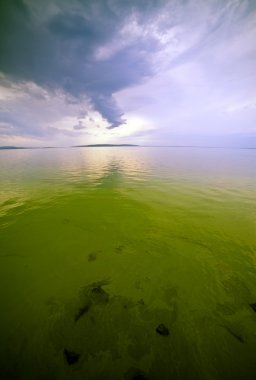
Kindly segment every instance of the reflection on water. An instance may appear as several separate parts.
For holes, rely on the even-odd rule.
[[[85,188],[110,187],[119,191],[140,187],[153,188],[164,197],[172,191],[177,191],[189,195],[193,193],[209,201],[213,199],[222,201],[222,197],[240,197],[251,204],[255,197],[256,179],[256,155],[254,150],[210,149],[180,148],[82,148],[6,151],[0,152],[0,200],[1,204],[0,215],[14,208],[21,210],[20,206],[25,202],[35,200],[42,202],[42,192],[45,192],[45,200],[67,194],[71,191],[84,194]],[[31,207],[35,207],[35,203],[30,203]]]
[[[5,151],[0,153],[0,292],[1,300],[0,333],[1,338],[0,365],[4,379],[159,379],[254,379],[256,367],[254,355],[256,344],[256,258],[255,192],[256,188],[256,152],[250,150],[148,148],[78,148],[68,149]]]
[[[189,183],[198,182],[207,183],[214,187],[240,188],[255,190],[256,174],[256,155],[254,150],[250,150],[177,148],[143,148],[117,148],[81,148],[57,149],[6,151],[0,152],[0,161],[1,189],[3,193],[8,186],[8,191],[19,191],[27,185],[33,191],[33,185],[59,185],[63,183],[81,183],[94,186],[107,176],[112,176],[122,175],[122,183],[129,184],[135,182],[152,181],[156,179],[167,182],[182,181]]]

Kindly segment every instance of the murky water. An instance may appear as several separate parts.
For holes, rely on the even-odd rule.
[[[97,148],[0,151],[0,294],[1,298],[0,331],[0,365],[1,379],[196,379],[255,379],[256,313],[252,306],[256,300],[256,150],[242,150],[175,148],[117,148]]]

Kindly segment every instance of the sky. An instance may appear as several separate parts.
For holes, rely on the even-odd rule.
[[[101,143],[127,143],[145,145],[184,145],[243,147],[256,147],[256,0],[46,0],[0,0],[0,145],[33,146],[64,146]]]

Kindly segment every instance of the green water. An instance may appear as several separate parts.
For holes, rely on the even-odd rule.
[[[256,303],[256,150],[152,148],[76,148],[0,152],[0,343],[0,367],[1,379],[112,379],[254,379],[256,368],[256,313],[249,304]],[[75,363],[69,365],[64,350],[80,355]],[[156,330],[160,323],[169,329],[169,335],[163,337]]]

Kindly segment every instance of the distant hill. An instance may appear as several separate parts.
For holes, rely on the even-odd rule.
[[[16,149],[28,149],[24,147],[9,146],[0,146],[0,150]]]
[[[77,145],[72,147],[134,147],[139,145],[129,144],[90,144],[88,145]]]
[[[139,145],[129,144],[91,144],[89,145],[81,145],[71,146],[72,148],[81,147],[134,147]],[[25,149],[42,149],[59,148],[63,148],[61,147],[39,147],[26,147],[8,146],[0,146],[0,150],[6,150]]]

